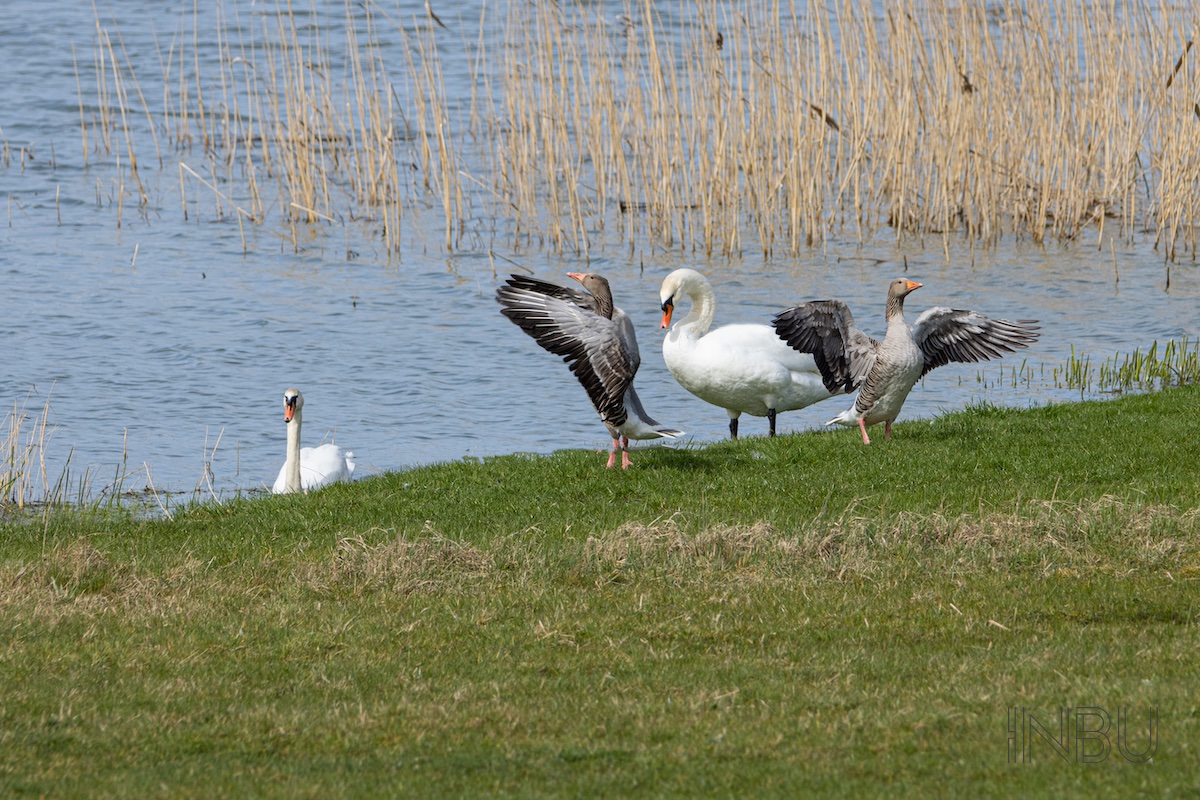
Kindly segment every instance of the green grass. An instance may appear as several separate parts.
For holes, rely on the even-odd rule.
[[[579,451],[423,467],[297,497],[276,497],[189,508],[168,521],[66,513],[0,527],[0,793],[6,796],[474,796],[1006,796],[1197,796],[1199,721],[1200,483],[1197,478],[1200,388],[1189,387],[1105,402],[1011,411],[985,407],[895,426],[893,440],[864,447],[855,430],[745,440],[702,448],[639,450],[628,473],[603,470],[603,454]],[[1115,750],[1098,766],[1065,762],[1036,740],[1031,764],[1008,764],[1008,708],[1023,707],[1049,725],[1062,705],[1131,709],[1130,748],[1146,749],[1148,711],[1159,709],[1158,745],[1152,764],[1127,763]]]

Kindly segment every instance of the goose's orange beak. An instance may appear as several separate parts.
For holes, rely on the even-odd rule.
[[[920,282],[908,281],[906,288],[910,292],[923,286]]]

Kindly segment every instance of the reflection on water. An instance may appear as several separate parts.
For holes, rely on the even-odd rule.
[[[932,304],[972,308],[994,316],[1040,319],[1044,338],[1028,351],[984,367],[953,365],[936,370],[914,392],[901,418],[928,417],[979,400],[1017,406],[1074,400],[1079,393],[1055,388],[1049,373],[1075,350],[1099,358],[1168,338],[1200,334],[1195,308],[1200,289],[1192,264],[1167,266],[1149,245],[1058,247],[1011,241],[986,252],[961,243],[897,246],[884,235],[869,245],[831,243],[801,259],[706,260],[605,242],[598,232],[590,261],[537,253],[442,253],[417,223],[399,263],[370,246],[370,225],[357,232],[366,242],[350,260],[341,227],[317,228],[295,253],[289,231],[248,227],[248,255],[237,221],[183,220],[165,179],[145,214],[126,213],[118,229],[103,174],[83,168],[71,43],[61,31],[86,31],[94,24],[90,4],[54,4],[50,11],[33,5],[8,9],[9,23],[0,28],[0,125],[11,151],[28,150],[0,170],[8,216],[0,235],[1,408],[35,390],[32,409],[51,396],[50,470],[91,468],[102,484],[126,453],[130,469],[146,463],[157,488],[188,491],[202,484],[207,461],[218,491],[255,489],[272,482],[285,456],[282,391],[293,384],[305,393],[305,445],[332,439],[356,452],[360,475],[464,457],[574,447],[607,449],[606,432],[568,369],[501,317],[492,295],[514,263],[541,277],[568,283],[568,270],[597,271],[611,279],[616,301],[637,323],[644,361],[636,383],[649,414],[703,442],[727,436],[727,417],[675,385],[660,356],[658,284],[674,268],[691,265],[710,276],[718,297],[717,324],[762,320],[799,300],[833,297],[847,300],[864,330],[882,335],[886,282],[902,273],[926,285],[907,301],[911,317]],[[780,417],[781,431],[815,429],[850,401],[840,398]],[[124,25],[131,52],[145,54],[150,29]],[[997,380],[1023,363],[1033,368],[1030,381]],[[120,14],[151,13],[156,6],[132,1],[118,4]],[[743,432],[765,432],[766,421],[745,418]],[[86,32],[75,47],[91,52]]]

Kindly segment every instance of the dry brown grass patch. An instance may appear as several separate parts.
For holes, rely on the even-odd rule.
[[[649,524],[631,523],[587,539],[582,557],[590,567],[613,571],[642,567],[705,571],[765,566],[791,570],[815,567],[835,576],[878,574],[907,559],[949,559],[957,569],[988,569],[1013,559],[1049,565],[1067,562],[1084,568],[1111,561],[1113,548],[1136,548],[1135,556],[1143,563],[1158,564],[1169,558],[1182,569],[1200,559],[1200,509],[1180,510],[1166,506],[1129,503],[1109,496],[1079,503],[1029,501],[1013,512],[955,515],[902,512],[887,520],[847,512],[836,519],[815,519],[801,530],[786,532],[761,521],[749,526],[717,526],[689,534],[675,518]]]
[[[744,581],[806,576],[813,580],[893,577],[940,567],[958,572],[1016,569],[1123,572],[1165,570],[1180,580],[1200,573],[1200,511],[1104,498],[1079,503],[1027,501],[1012,512],[956,515],[900,513],[890,519],[846,513],[834,519],[816,518],[799,529],[785,531],[762,520],[748,525],[719,525],[692,532],[680,516],[648,523],[632,522],[578,541],[523,535],[504,537],[479,545],[457,541],[429,529],[420,536],[370,543],[377,532],[343,537],[332,550],[317,558],[272,556],[217,567],[189,552],[156,567],[104,553],[102,539],[83,538],[56,546],[33,561],[0,563],[0,617],[34,616],[50,623],[80,615],[120,614],[125,618],[204,613],[204,609],[249,598],[264,602],[280,595],[306,603],[305,594],[394,595],[452,593],[509,586],[534,595],[554,583],[623,581],[633,577],[710,581],[724,574]]]
[[[426,538],[408,540],[399,538],[379,544],[370,544],[360,535],[341,539],[329,560],[310,565],[300,577],[306,585],[318,591],[347,590],[357,595],[373,591],[382,591],[404,595],[437,589],[446,585],[484,578],[492,572],[493,556],[472,545],[455,541],[435,533]]]
[[[621,567],[632,561],[668,558],[677,562],[698,565],[737,566],[752,557],[778,548],[780,541],[769,524],[760,521],[748,526],[716,526],[691,535],[683,531],[674,518],[665,521],[646,524],[635,522],[627,523],[612,531],[588,537],[584,546],[584,559],[594,565]]]
[[[23,610],[53,620],[80,614],[94,614],[139,605],[160,592],[157,588],[148,586],[145,578],[138,576],[132,564],[112,560],[85,538],[67,543],[46,553],[41,559],[32,563],[3,565],[0,569],[0,609],[7,611]]]

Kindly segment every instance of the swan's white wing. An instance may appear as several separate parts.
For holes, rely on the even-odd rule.
[[[301,448],[301,477],[302,487],[306,490],[320,488],[341,481],[351,480],[355,465],[353,453],[347,452],[335,444],[327,444],[314,448]]]
[[[280,494],[285,493],[286,489],[286,462],[281,468],[278,476],[272,488],[272,494]]]
[[[695,341],[705,359],[711,361],[713,368],[734,371],[740,363],[767,361],[793,372],[820,373],[812,355],[792,348],[768,325],[760,323],[732,323],[714,329]]]
[[[621,322],[608,319],[572,302],[515,285],[510,277],[509,283],[497,289],[497,299],[502,307],[501,312],[550,352],[563,357],[587,392],[594,406],[607,425],[621,426],[627,418],[624,397],[633,380],[639,356],[629,348],[628,334],[623,338],[620,332]]]
[[[308,491],[326,486],[338,482],[351,480],[356,466],[355,455],[334,444],[327,444],[314,448],[300,448],[300,460],[301,486],[303,491]],[[285,494],[286,484],[286,464],[281,469],[272,489],[273,494]]]
[[[822,300],[801,304],[777,314],[773,321],[776,333],[793,349],[813,356],[827,390],[832,393],[852,391],[860,385],[875,364],[879,343],[853,326],[854,319],[847,305],[840,300]]]
[[[1036,320],[1011,321],[991,318],[974,311],[935,307],[926,311],[918,317],[913,327],[913,339],[924,355],[923,375],[935,368],[951,362],[969,363],[1001,357],[1004,353],[1027,347],[1038,339]]]

